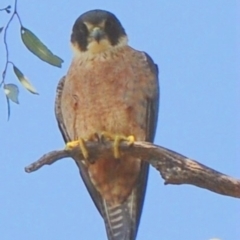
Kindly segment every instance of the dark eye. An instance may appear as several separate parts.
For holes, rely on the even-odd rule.
[[[88,48],[87,47],[88,29],[84,23],[80,21],[76,21],[73,27],[73,31],[71,37],[71,42],[73,43],[77,42],[78,44],[78,45],[82,51],[84,51]]]
[[[105,31],[110,41],[113,46],[117,44],[118,44],[120,38],[123,32],[122,33],[122,28],[120,23],[119,23],[113,18],[108,18],[106,22],[105,23]]]
[[[82,23],[78,25],[78,30],[80,34],[80,35],[87,36],[88,35],[88,31],[87,26],[83,23]]]

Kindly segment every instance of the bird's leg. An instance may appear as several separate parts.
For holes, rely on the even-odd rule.
[[[77,139],[79,140],[68,142],[65,147],[66,150],[71,150],[76,147],[79,146],[79,147],[84,158],[84,159],[88,159],[89,155],[85,145],[85,141],[87,141],[82,138]]]
[[[115,135],[113,148],[115,149],[113,149],[114,153],[114,157],[117,159],[121,158],[120,157],[119,144],[123,141],[127,141],[127,142],[129,146],[133,145],[133,144],[135,140],[133,135],[127,136]]]
[[[135,139],[133,135],[127,136],[121,135],[117,135],[119,134],[115,135],[107,132],[102,132],[101,135],[101,137],[108,140],[109,138],[109,140],[113,140],[114,142],[113,146],[114,158],[119,159],[120,157],[119,144],[123,141],[127,141],[129,146],[130,146],[134,143]]]
[[[65,147],[66,150],[71,150],[76,147],[79,146],[79,147],[84,158],[84,159],[88,159],[89,158],[89,154],[87,149],[85,145],[85,142],[88,141],[92,141],[96,139],[96,134],[92,134],[91,136],[85,139],[84,138],[80,138],[77,140],[68,142]]]
[[[110,140],[114,141],[113,146],[113,148],[114,158],[119,159],[120,157],[119,144],[123,141],[127,141],[128,145],[130,146],[134,143],[135,139],[133,135],[127,136],[115,134],[112,134],[108,132],[103,132],[99,133],[96,133],[92,134],[89,138],[83,139],[84,138],[80,138],[77,140],[68,142],[65,147],[66,150],[71,150],[76,147],[79,146],[80,149],[85,160],[89,158],[89,154],[85,144],[86,141],[96,141],[103,142],[106,140]]]

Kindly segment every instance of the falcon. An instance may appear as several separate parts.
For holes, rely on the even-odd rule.
[[[66,76],[61,79],[58,85],[55,106],[55,111],[59,128],[66,144],[66,148],[70,149],[77,145],[81,148],[84,158],[73,156],[82,178],[95,204],[105,223],[108,240],[132,240],[136,239],[139,224],[146,190],[149,166],[145,161],[128,156],[122,157],[118,146],[121,141],[126,140],[132,145],[135,141],[144,141],[153,142],[157,123],[159,99],[158,69],[148,54],[134,49],[128,45],[128,40],[125,30],[114,14],[103,10],[91,10],[81,15],[74,23],[71,36],[71,44],[73,51],[73,58]],[[85,146],[85,141],[92,140],[98,141],[103,138],[114,141],[112,157],[99,158],[93,163],[89,157],[88,151]]]

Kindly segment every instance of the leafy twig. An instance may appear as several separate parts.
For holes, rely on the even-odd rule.
[[[6,56],[6,60],[4,68],[2,73],[2,77],[0,80],[0,88],[3,86],[7,101],[8,120],[10,116],[10,100],[16,103],[19,103],[18,98],[19,90],[17,85],[11,83],[7,84],[5,83],[6,75],[9,65],[12,64],[14,73],[20,82],[25,88],[27,90],[33,94],[38,94],[36,90],[32,85],[25,75],[18,69],[14,63],[9,60],[9,50],[7,41],[7,37],[8,29],[15,16],[16,16],[20,25],[20,32],[22,41],[26,48],[36,56],[42,60],[52,65],[57,67],[61,67],[63,60],[57,56],[52,53],[40,40],[35,34],[28,29],[23,26],[21,19],[17,10],[17,0],[15,0],[14,4],[14,8],[12,13],[5,27],[0,27],[0,34],[3,30],[3,40],[5,48]],[[6,10],[9,14],[11,6],[1,9],[2,11]]]
[[[7,41],[7,32],[10,25],[10,24],[15,16],[16,15],[18,19],[21,26],[22,26],[21,20],[19,14],[17,12],[17,0],[15,0],[14,5],[14,10],[11,16],[4,29],[3,36],[3,40],[5,48],[6,56],[6,60],[4,69],[2,73],[2,79],[0,83],[0,87],[5,83],[5,79],[8,66],[9,63],[12,63],[9,60],[9,51]],[[8,8],[9,6],[6,8],[0,10],[4,10]]]
[[[6,55],[6,59],[5,66],[2,73],[2,79],[0,83],[0,87],[1,89],[2,85],[5,85],[6,71],[7,73],[8,66],[9,64],[13,64],[14,65],[9,59],[9,50],[7,42],[7,32],[11,22],[12,22],[15,16],[16,15],[18,19],[21,26],[22,26],[21,20],[19,15],[17,11],[17,0],[15,0],[14,3],[14,9],[12,14],[4,29],[3,36],[3,40],[5,48]],[[8,96],[6,95],[7,106],[8,112],[8,120],[10,116],[10,104]],[[8,13],[10,13],[10,10],[11,6],[7,6],[6,8],[1,9],[2,11],[4,10]],[[7,90],[9,91],[8,88]],[[6,90],[5,91],[6,93]]]

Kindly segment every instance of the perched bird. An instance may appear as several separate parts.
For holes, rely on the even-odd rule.
[[[58,85],[55,107],[55,112],[59,127],[68,148],[79,145],[86,159],[74,158],[78,166],[84,182],[96,206],[104,220],[109,240],[134,240],[136,237],[144,200],[148,174],[149,165],[145,162],[130,156],[122,157],[118,147],[120,141],[127,140],[131,145],[135,140],[153,142],[157,122],[159,99],[158,70],[152,59],[145,53],[131,48],[128,44],[128,40],[125,30],[114,14],[103,10],[91,10],[81,15],[74,24],[71,36],[71,43],[74,53],[71,65],[65,77],[61,79]],[[95,140],[96,136],[114,140],[114,157],[110,158],[98,159],[93,164],[89,159],[88,151],[83,143],[87,140]]]

